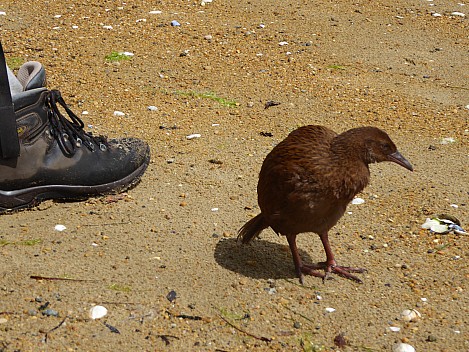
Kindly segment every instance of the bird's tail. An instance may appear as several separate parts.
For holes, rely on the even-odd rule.
[[[266,224],[264,216],[261,213],[250,220],[239,230],[238,235],[238,240],[241,240],[243,244],[249,243],[252,239],[258,236],[263,230],[270,225]]]

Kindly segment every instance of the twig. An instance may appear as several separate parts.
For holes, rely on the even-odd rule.
[[[68,317],[69,316],[65,316],[64,318],[58,325],[51,329],[47,332],[45,334],[45,342],[47,342],[48,338],[48,334],[49,334],[54,331],[61,327],[64,323],[65,321]]]
[[[221,315],[219,313],[219,317],[229,325],[235,329],[245,334],[258,340],[264,341],[267,342],[271,342],[272,340],[273,339],[269,338],[261,336],[257,336],[246,331],[242,329],[234,324],[230,322],[225,318]]]
[[[96,224],[83,224],[79,226],[82,226],[94,227],[99,226],[111,226],[116,225],[131,224],[131,222],[129,221],[127,222],[116,222],[112,223]]]
[[[37,275],[31,275],[30,277],[31,279],[40,280],[47,280],[52,281],[57,280],[72,281],[83,282],[88,281],[95,282],[99,280],[85,279],[78,279],[68,278],[52,277],[48,277]]]
[[[469,88],[460,86],[453,86],[447,85],[443,85],[443,87],[455,89],[458,89],[469,90]]]
[[[156,336],[161,338],[165,343],[165,345],[169,345],[170,343],[170,342],[169,338],[173,338],[177,340],[179,340],[179,337],[172,335],[156,335]]]
[[[310,318],[306,316],[301,313],[297,312],[290,308],[286,306],[283,307],[285,308],[293,313],[298,315],[308,321],[314,324],[315,324],[315,321],[314,321]]]

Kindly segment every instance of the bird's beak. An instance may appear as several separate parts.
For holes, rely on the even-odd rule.
[[[413,168],[409,161],[404,157],[397,151],[389,155],[388,156],[388,161],[394,162],[403,167],[411,171],[413,171]]]

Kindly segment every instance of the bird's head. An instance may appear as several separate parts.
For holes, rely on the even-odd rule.
[[[413,172],[413,168],[409,161],[398,151],[395,145],[386,132],[374,127],[364,127],[364,142],[366,150],[366,162],[368,163],[388,161],[393,162]]]

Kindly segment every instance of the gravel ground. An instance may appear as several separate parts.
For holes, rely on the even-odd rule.
[[[469,44],[469,4],[446,0],[308,2],[245,0],[234,2],[215,0],[202,5],[200,1],[20,1],[7,0],[0,3],[1,40],[10,66],[15,69],[28,60],[42,61],[48,73],[48,88],[59,89],[73,111],[82,116],[91,131],[115,137],[127,135],[146,139],[152,148],[152,161],[140,184],[125,194],[72,203],[46,201],[32,210],[0,216],[0,351],[182,351],[234,351],[259,350],[320,351],[391,351],[397,343],[409,343],[418,351],[469,351],[468,236],[431,233],[420,228],[426,218],[443,212],[459,218],[468,230]],[[340,264],[368,268],[362,285],[338,277],[323,284],[319,278],[307,277],[304,286],[298,285],[286,240],[268,230],[253,244],[245,247],[236,242],[236,230],[259,211],[256,199],[257,176],[265,155],[292,130],[304,124],[323,124],[339,132],[365,124],[384,128],[415,167],[413,174],[391,163],[371,166],[372,180],[361,196],[366,203],[352,206],[331,232],[332,247]],[[311,262],[325,258],[318,236],[311,233],[297,237],[302,256]],[[88,310],[96,304],[109,309],[105,318],[91,320]],[[399,318],[404,309],[416,309],[422,317],[408,323]],[[131,52],[135,56],[115,61],[118,52]],[[62,233],[53,229],[58,223],[67,226]],[[268,100],[281,104],[265,109]],[[454,142],[442,144],[444,138],[454,138]],[[200,134],[199,138],[187,139],[190,134]]]

